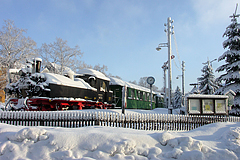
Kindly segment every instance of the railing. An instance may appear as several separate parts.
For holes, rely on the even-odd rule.
[[[78,127],[93,126],[99,126],[120,127],[136,129],[143,130],[161,130],[184,131],[188,131],[207,124],[219,122],[240,122],[240,117],[216,116],[201,116],[185,115],[163,114],[121,114],[113,112],[100,112],[94,111],[92,112],[74,111],[27,111],[2,111],[0,114],[0,122],[9,124],[13,125],[32,126],[42,126],[63,127],[74,128]]]

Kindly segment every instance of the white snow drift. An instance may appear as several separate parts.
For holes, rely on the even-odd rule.
[[[0,158],[5,160],[10,159],[12,160],[17,159],[79,159],[85,160],[100,159],[137,159],[141,160],[150,159],[206,159],[210,160],[223,159],[240,159],[240,123],[217,123],[204,126],[194,130],[187,132],[150,131],[144,131],[121,128],[99,127],[71,128],[34,127],[14,126],[4,124],[0,124]]]

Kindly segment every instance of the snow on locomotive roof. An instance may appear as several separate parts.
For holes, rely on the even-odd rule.
[[[86,68],[84,69],[80,69],[78,72],[78,74],[89,75],[94,76],[100,79],[109,81],[111,80],[102,73],[98,71],[92,69],[88,69]]]
[[[138,90],[148,92],[150,92],[150,89],[137,85],[132,83],[126,82],[120,79],[114,77],[110,77],[110,81],[111,79],[110,84],[111,85],[118,85],[122,86],[127,85],[128,88],[132,88]],[[154,91],[153,93],[155,93]]]
[[[83,80],[82,79],[78,79],[78,81],[71,80],[70,78],[57,74],[51,73],[41,73],[45,75],[46,79],[46,83],[49,83],[61,85],[74,87],[86,89],[96,90],[98,90],[92,87],[87,83]]]

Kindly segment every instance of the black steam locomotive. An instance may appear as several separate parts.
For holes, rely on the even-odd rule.
[[[11,95],[15,95],[16,98],[11,98],[6,105],[6,110],[68,110],[88,108],[113,108],[112,100],[113,92],[109,90],[109,85],[110,79],[100,72],[90,69],[82,69],[77,75],[71,71],[66,72],[62,75],[51,73],[40,73],[41,59],[37,58],[31,62],[31,65],[27,65],[26,67],[21,69],[18,73],[20,75],[20,79],[15,83],[9,84],[6,88],[6,92]]]

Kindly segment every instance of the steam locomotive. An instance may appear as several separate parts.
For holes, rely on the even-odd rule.
[[[82,69],[76,74],[71,71],[66,72],[62,75],[52,73],[44,72],[44,71],[40,73],[41,64],[42,60],[40,58],[36,58],[31,61],[28,61],[28,65],[18,71],[14,70],[9,70],[9,73],[17,74],[20,76],[19,80],[15,83],[8,84],[5,91],[9,95],[13,95],[17,98],[10,98],[6,104],[6,110],[18,110],[41,111],[68,110],[76,110],[86,108],[111,108],[115,106],[112,104],[113,92],[109,88],[110,79],[100,72],[90,69]]]

